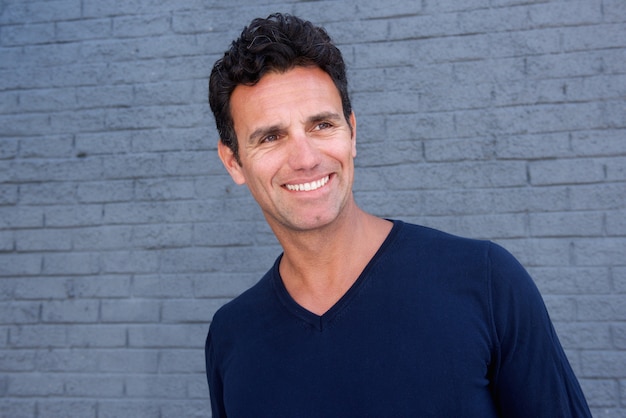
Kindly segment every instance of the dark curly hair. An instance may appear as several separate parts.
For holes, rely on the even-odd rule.
[[[276,13],[269,16],[265,19],[259,18],[253,20],[242,32],[239,38],[232,42],[230,49],[214,64],[209,81],[209,103],[215,118],[220,140],[231,149],[239,163],[238,144],[230,108],[230,96],[238,85],[254,86],[267,72],[285,72],[297,66],[317,66],[329,75],[340,93],[344,115],[348,122],[352,110],[349,97],[345,64],[341,53],[324,29],[292,15]]]

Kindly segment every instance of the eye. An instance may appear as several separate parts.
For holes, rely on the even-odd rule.
[[[322,130],[327,129],[333,126],[332,125],[332,124],[328,122],[321,122],[316,125],[314,130]]]
[[[278,139],[278,135],[274,134],[270,134],[262,138],[260,142],[263,143],[268,143],[276,141]]]

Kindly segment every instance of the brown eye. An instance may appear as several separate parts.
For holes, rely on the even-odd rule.
[[[317,130],[321,130],[329,128],[332,126],[329,122],[322,122],[318,124],[317,124],[315,129]]]

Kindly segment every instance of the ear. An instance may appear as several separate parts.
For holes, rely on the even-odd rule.
[[[353,111],[350,116],[349,123],[350,121],[352,136],[352,157],[355,158],[357,154],[356,145],[356,132],[357,134],[356,127],[356,119],[355,114]]]
[[[218,154],[220,159],[236,184],[241,185],[246,183],[245,176],[243,172],[242,168],[234,154],[232,150],[220,140],[218,140]]]

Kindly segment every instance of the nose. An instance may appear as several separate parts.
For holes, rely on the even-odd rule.
[[[321,154],[314,141],[314,140],[304,133],[298,133],[290,136],[289,141],[289,150],[288,163],[293,170],[309,170],[318,166],[321,161]]]

